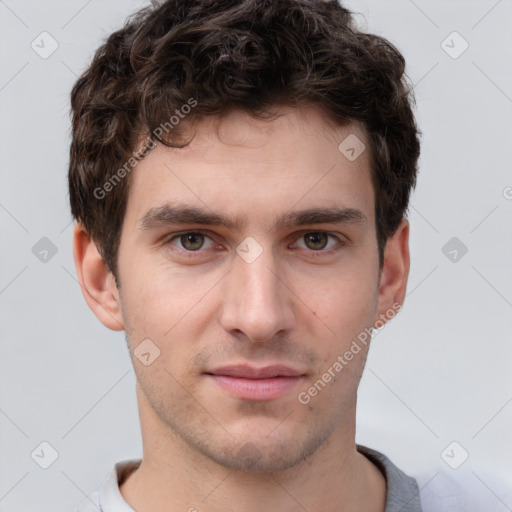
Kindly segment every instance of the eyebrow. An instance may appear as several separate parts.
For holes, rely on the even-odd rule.
[[[143,231],[155,229],[167,226],[174,226],[188,224],[195,224],[215,226],[221,226],[234,231],[241,231],[247,224],[247,216],[232,217],[194,206],[175,204],[165,204],[161,206],[149,209],[138,221],[139,229]],[[305,225],[326,223],[331,224],[359,224],[366,223],[367,219],[362,211],[354,208],[346,208],[329,207],[325,208],[314,208],[284,213],[276,217],[270,230],[272,232],[287,228]]]

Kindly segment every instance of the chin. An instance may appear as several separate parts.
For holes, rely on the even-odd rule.
[[[277,473],[293,467],[302,462],[312,455],[323,442],[322,438],[310,438],[298,443],[296,436],[295,442],[291,442],[292,438],[276,440],[267,436],[258,439],[254,437],[249,441],[234,442],[229,446],[215,446],[210,443],[206,446],[195,446],[200,452],[218,464],[232,470],[255,473]]]

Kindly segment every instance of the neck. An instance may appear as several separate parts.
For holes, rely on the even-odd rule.
[[[256,512],[275,509],[285,512],[295,512],[299,510],[321,510],[327,512],[346,512],[351,511],[384,512],[386,485],[384,477],[378,468],[368,459],[356,450],[355,439],[355,405],[349,426],[343,420],[327,440],[311,456],[286,470],[274,473],[261,473],[233,470],[220,465],[193,449],[168,427],[163,424],[151,408],[141,408],[141,421],[144,444],[144,456],[138,469],[130,475],[120,488],[121,493],[128,504],[136,510],[150,510],[154,512],[196,511],[221,512],[232,511],[243,512]]]

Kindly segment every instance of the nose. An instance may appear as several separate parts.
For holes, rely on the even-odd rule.
[[[227,332],[238,336],[242,333],[253,342],[264,342],[272,340],[276,335],[292,329],[295,319],[293,308],[293,294],[280,265],[276,261],[270,249],[265,249],[257,259],[249,263],[237,255],[234,256],[233,266],[231,270],[222,281],[222,303],[220,317],[220,323]]]

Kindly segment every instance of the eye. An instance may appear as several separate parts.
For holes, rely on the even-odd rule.
[[[329,233],[320,231],[321,232],[312,232],[306,233],[301,237],[297,243],[296,247],[308,249],[314,251],[322,251],[330,249],[338,245],[343,245],[342,241],[336,236]],[[335,241],[329,245],[329,238]],[[304,242],[304,246],[297,245],[302,241]]]
[[[174,243],[175,239],[177,242],[177,247],[180,249],[191,252],[196,252],[202,248],[211,248],[214,242],[209,237],[202,233],[198,232],[186,232],[172,237],[166,242],[172,245],[176,245]],[[210,246],[204,247],[206,239],[210,241]]]

